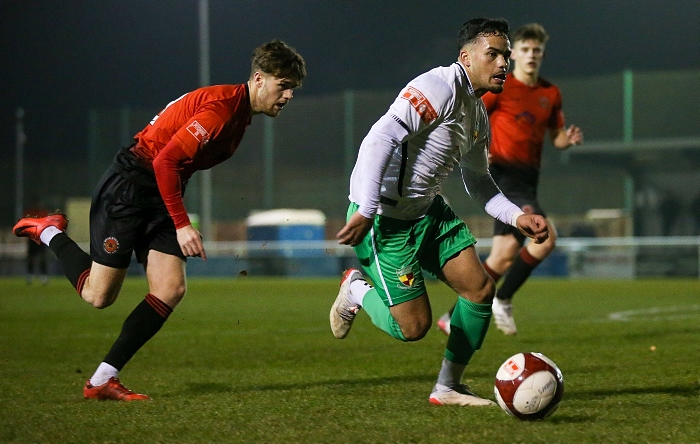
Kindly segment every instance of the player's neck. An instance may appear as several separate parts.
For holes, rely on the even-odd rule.
[[[519,70],[517,68],[512,71],[514,77],[519,81],[529,86],[535,86],[537,83],[540,74],[536,71],[529,73]]]
[[[248,88],[249,95],[249,99],[251,111],[251,115],[260,114],[260,111],[256,111],[257,103],[256,99],[257,95],[257,88],[254,82],[248,80],[247,84]]]

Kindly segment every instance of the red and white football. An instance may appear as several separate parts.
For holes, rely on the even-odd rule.
[[[563,396],[564,386],[562,373],[556,364],[541,353],[527,352],[514,355],[507,359],[499,368],[496,374],[494,392],[499,405],[508,414],[522,420],[536,420],[543,419],[551,415],[557,408]]]

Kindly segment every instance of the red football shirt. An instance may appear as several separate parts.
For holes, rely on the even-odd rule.
[[[132,150],[139,158],[153,165],[160,192],[176,227],[180,228],[190,223],[182,201],[181,187],[192,175],[195,171],[208,169],[230,158],[238,147],[247,128],[251,122],[251,109],[247,84],[202,87],[186,94],[170,103],[140,132],[134,138],[136,143]]]
[[[563,127],[565,122],[560,91],[558,87],[544,79],[540,78],[535,86],[529,86],[521,82],[509,72],[501,94],[486,93],[482,98],[488,112],[491,130],[491,140],[489,156],[490,163],[514,167],[539,169],[544,138],[548,129],[558,129]]]

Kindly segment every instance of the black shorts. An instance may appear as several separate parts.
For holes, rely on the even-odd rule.
[[[104,174],[93,194],[90,215],[90,252],[92,260],[100,264],[115,268],[128,268],[134,251],[137,258],[140,263],[150,249],[185,259],[177,240],[175,227],[157,188],[154,175],[135,169],[127,169],[123,164],[124,157],[129,155],[126,148],[119,153],[115,162]]]
[[[534,169],[522,169],[492,164],[489,169],[494,180],[506,197],[527,213],[533,213],[546,217],[546,214],[540,205],[537,198],[537,190],[539,178],[539,171]],[[506,235],[513,234],[522,246],[526,238],[517,228],[497,220],[495,220],[494,227],[494,235]]]

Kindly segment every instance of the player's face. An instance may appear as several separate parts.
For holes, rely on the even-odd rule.
[[[537,40],[520,40],[515,42],[511,56],[511,58],[515,63],[515,68],[513,69],[525,74],[534,76],[538,75],[543,60],[545,45]]]
[[[282,109],[293,97],[293,89],[299,84],[287,78],[279,78],[260,72],[255,72],[254,79],[256,88],[255,95],[255,100],[253,104],[253,113],[263,113],[274,118],[280,113]]]
[[[471,44],[465,46],[460,53],[460,59],[467,69],[472,86],[475,90],[475,94],[479,97],[488,91],[495,93],[502,92],[505,79],[509,64],[509,59],[511,51],[509,40],[506,36],[495,36],[479,36],[476,41]]]

